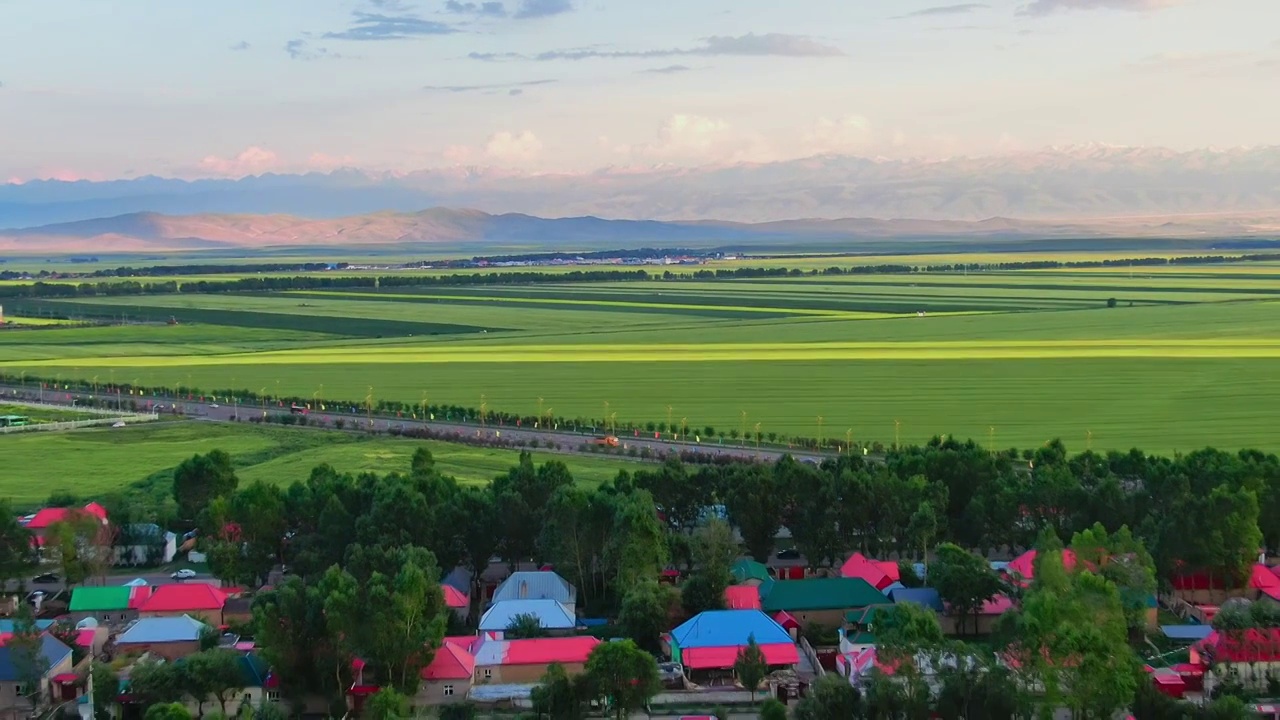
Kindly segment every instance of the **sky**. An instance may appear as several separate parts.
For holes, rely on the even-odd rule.
[[[529,172],[585,172],[606,167],[698,166],[783,160],[822,154],[926,158],[992,155],[1088,142],[1189,149],[1277,144],[1280,134],[1280,2],[1271,0],[458,0],[0,0],[0,178],[226,177],[353,167],[382,171],[480,165]]]

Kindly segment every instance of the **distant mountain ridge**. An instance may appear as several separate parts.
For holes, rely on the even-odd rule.
[[[151,177],[103,182],[38,181],[0,186],[0,230],[149,212],[176,215],[224,214],[289,215],[315,219],[334,219],[387,211],[414,212],[426,207],[470,207],[492,213],[517,213],[541,217],[605,217],[687,222],[709,220],[758,223],[803,218],[916,218],[921,220],[974,222],[996,217],[1059,222],[1126,217],[1173,217],[1219,213],[1236,215],[1280,212],[1280,147],[1179,152],[1161,148],[1128,148],[1098,144],[988,157],[935,160],[884,160],[832,155],[780,162],[697,168],[607,169],[585,174],[532,175],[481,167],[459,167],[398,174],[342,169],[327,174],[265,175],[233,180],[180,180]]]
[[[620,249],[656,245],[707,248],[777,248],[789,245],[832,246],[858,241],[931,239],[952,242],[980,240],[1123,238],[1273,238],[1280,234],[1280,215],[1186,217],[1178,220],[1121,220],[1061,223],[995,217],[975,222],[950,220],[808,219],[754,223],[711,221],[678,222],[611,220],[588,216],[550,219],[515,213],[493,215],[474,209],[433,208],[410,213],[382,212],[331,219],[315,219],[284,215],[203,215],[175,216],[144,212],[16,230],[0,230],[0,252],[31,253],[120,253],[234,250],[354,248],[422,250],[444,247],[482,252],[487,249],[520,247],[545,251]]]

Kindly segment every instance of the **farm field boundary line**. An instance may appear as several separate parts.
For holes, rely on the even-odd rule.
[[[666,362],[867,360],[1000,360],[1064,358],[1280,358],[1280,339],[1118,340],[858,343],[758,344],[676,344],[600,346],[591,345],[452,347],[381,347],[374,351],[360,348],[295,351],[274,351],[213,356],[121,357],[15,361],[2,363],[7,366],[80,367],[92,364],[102,368],[237,365],[323,365],[339,363],[384,364],[421,363],[477,363],[500,364],[589,362],[661,363]]]
[[[675,310],[704,310],[716,306],[675,303],[643,303],[607,300],[584,300],[561,298],[538,298],[467,296],[435,294],[388,294],[379,294],[379,296],[391,299],[410,299],[463,300],[475,302],[548,304],[552,305],[610,307],[640,307]],[[825,310],[802,308],[759,308],[744,306],[719,306],[726,310],[741,312],[807,315],[854,318],[879,317],[880,313],[870,313],[835,310]],[[322,295],[342,297],[368,295],[364,293],[359,293],[335,291],[317,293]],[[287,291],[291,294],[295,291]]]

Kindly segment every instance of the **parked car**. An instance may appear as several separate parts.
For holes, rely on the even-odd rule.
[[[185,580],[194,578],[198,575],[194,570],[188,569],[180,569],[172,574],[171,577],[174,580]]]
[[[46,573],[33,577],[31,582],[34,584],[56,584],[60,582],[60,579],[58,575],[51,573]]]

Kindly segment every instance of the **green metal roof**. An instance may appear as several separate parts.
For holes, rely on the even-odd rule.
[[[731,569],[731,573],[737,583],[741,583],[753,579],[758,580],[763,583],[770,579],[767,567],[763,564],[751,559],[742,559],[734,563]]]
[[[766,612],[820,610],[841,610],[859,608],[887,603],[885,596],[862,578],[813,578],[801,580],[771,580],[761,584],[762,607]]]
[[[117,587],[78,587],[73,589],[69,608],[69,612],[89,612],[125,610],[129,608],[130,595],[133,588],[125,586]]]

